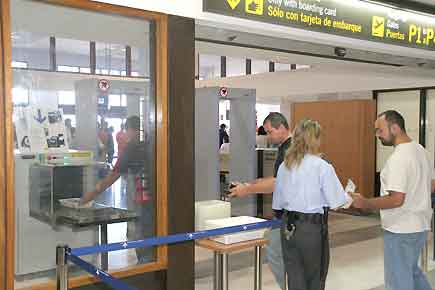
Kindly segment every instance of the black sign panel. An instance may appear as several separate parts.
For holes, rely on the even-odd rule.
[[[204,11],[269,23],[342,36],[403,46],[431,50],[435,50],[435,17],[430,16],[357,0],[226,0],[203,0]]]

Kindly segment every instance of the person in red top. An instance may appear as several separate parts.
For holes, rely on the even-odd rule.
[[[135,220],[127,223],[127,240],[138,240],[153,236],[155,223],[154,212],[154,205],[148,189],[148,178],[145,167],[145,143],[140,140],[140,118],[137,116],[132,116],[126,119],[126,133],[128,141],[122,153],[118,158],[113,170],[95,185],[95,190],[84,193],[80,200],[80,204],[84,204],[92,200],[98,195],[103,192],[122,176],[127,180],[127,208],[134,211],[138,216]],[[149,262],[154,258],[154,248],[137,248],[136,253],[138,264]]]
[[[99,128],[97,136],[98,136],[99,145],[98,156],[98,160],[101,161],[106,162],[107,155],[108,149],[108,141],[109,135],[108,137],[107,129],[108,123],[103,119],[102,118],[101,123],[98,127]]]
[[[121,156],[127,145],[128,141],[128,135],[125,130],[125,126],[123,122],[120,127],[121,127],[121,129],[116,135],[116,139],[118,146],[118,158]]]

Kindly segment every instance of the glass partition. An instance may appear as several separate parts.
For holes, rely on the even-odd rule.
[[[13,72],[13,86],[15,141],[15,201],[16,223],[15,288],[19,289],[52,280],[55,276],[55,246],[66,243],[71,248],[145,238],[156,235],[156,137],[155,54],[155,26],[153,21],[94,12],[26,0],[11,1]],[[156,248],[147,248],[83,257],[94,265],[110,271],[128,268],[156,261]],[[126,75],[126,47],[132,48],[131,54],[135,62],[132,68],[132,77]],[[74,267],[70,267],[70,276],[75,277],[85,273]],[[91,74],[92,68],[96,72],[107,76]]]

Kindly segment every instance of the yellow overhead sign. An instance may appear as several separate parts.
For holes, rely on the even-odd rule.
[[[263,15],[263,9],[264,3],[263,5],[263,0],[246,0],[245,5],[245,11],[248,13],[258,15]]]
[[[385,18],[377,16],[373,16],[372,21],[372,35],[374,36],[383,38],[385,33]]]
[[[344,0],[340,1],[334,0],[203,0],[203,7],[204,11],[216,13],[267,23],[285,26],[365,40],[409,47],[435,50],[435,16],[425,15],[392,7],[388,7],[374,3],[356,0]]]
[[[230,5],[231,9],[233,9],[234,10],[238,5],[241,1],[242,0],[226,0],[229,5]]]

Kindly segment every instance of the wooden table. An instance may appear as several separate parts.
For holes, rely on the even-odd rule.
[[[254,274],[254,290],[261,290],[262,286],[262,265],[261,263],[262,247],[268,244],[268,239],[258,239],[232,244],[225,244],[206,239],[196,241],[197,246],[211,250],[214,252],[214,290],[228,290],[228,274],[229,270],[228,265],[228,257],[230,253],[248,250],[254,247],[255,251]]]

